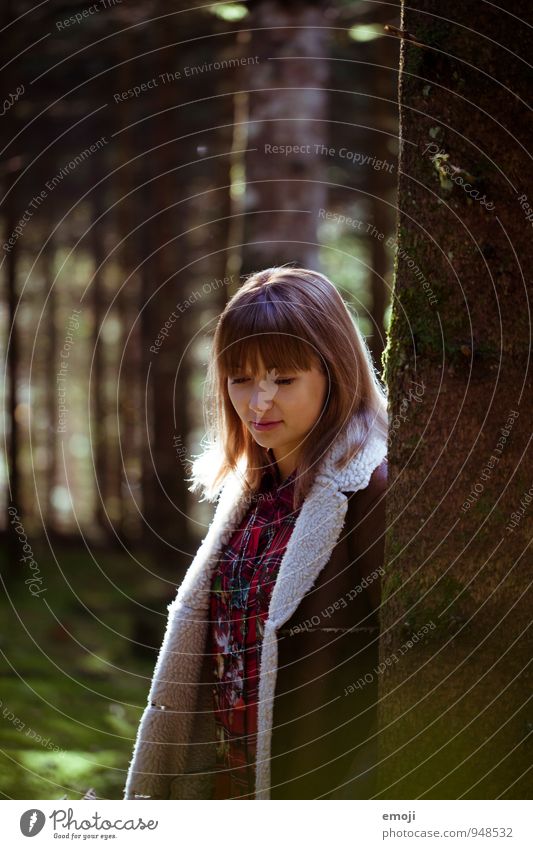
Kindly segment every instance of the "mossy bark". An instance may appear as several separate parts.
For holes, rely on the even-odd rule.
[[[383,585],[380,703],[380,798],[527,798],[533,716],[530,699],[531,539],[533,512],[530,441],[532,416],[530,274],[533,263],[533,231],[526,204],[533,205],[530,156],[531,114],[526,106],[528,83],[529,30],[519,19],[527,19],[528,3],[512,0],[504,8],[467,1],[449,8],[442,20],[442,5],[432,0],[414,0],[402,9],[402,27],[425,47],[403,40],[400,70],[401,140],[397,248],[390,338],[383,358],[389,391],[391,428],[386,569]],[[404,648],[426,626],[426,633]]]

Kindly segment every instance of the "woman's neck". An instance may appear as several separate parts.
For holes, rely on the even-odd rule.
[[[290,455],[285,457],[280,461],[276,460],[274,449],[268,449],[268,454],[270,459],[275,465],[278,472],[279,482],[282,483],[290,476],[297,466],[296,462]]]

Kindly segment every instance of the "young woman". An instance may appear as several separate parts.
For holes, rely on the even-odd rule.
[[[372,670],[378,663],[378,618],[385,524],[387,405],[368,350],[339,292],[324,275],[302,268],[279,267],[251,275],[227,305],[216,328],[208,374],[208,446],[194,462],[191,490],[217,502],[215,515],[169,609],[168,624],[137,738],[125,788],[125,799],[239,798],[243,799],[368,798],[374,790],[376,683]]]

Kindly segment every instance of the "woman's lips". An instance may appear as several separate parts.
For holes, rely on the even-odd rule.
[[[252,421],[251,423],[254,429],[261,431],[269,430],[275,427],[281,423],[281,421],[269,422],[256,422]]]

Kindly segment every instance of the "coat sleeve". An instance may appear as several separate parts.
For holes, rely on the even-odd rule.
[[[160,651],[148,697],[148,704],[142,716],[127,777],[124,799],[143,799],[196,798],[195,784],[207,777],[196,774],[197,768],[189,770],[190,748],[198,706],[198,694],[203,665],[196,649],[204,644],[207,620],[185,606],[173,604],[170,608],[166,631]]]
[[[190,603],[190,585],[196,586],[198,573],[208,568],[208,560],[215,555],[227,520],[228,512],[232,507],[238,482],[237,478],[228,482],[221,493],[210,527],[181,583],[175,600],[170,604],[166,630],[148,695],[148,702],[141,719],[128,772],[124,794],[124,799],[187,799],[210,798],[216,747],[211,691],[209,657],[205,652],[208,629],[208,610],[204,600]]]

